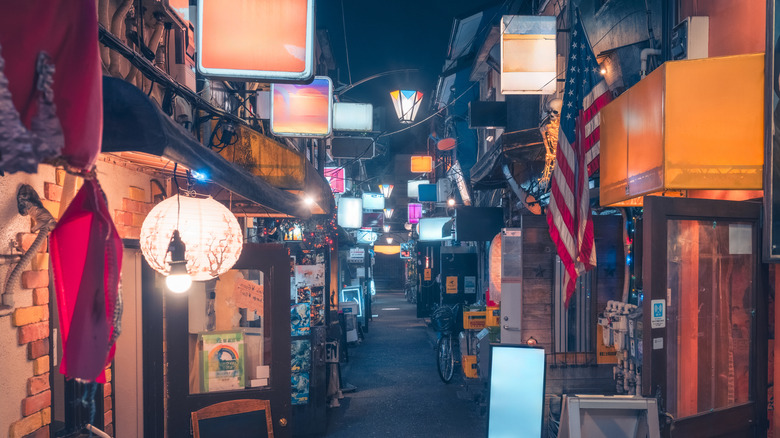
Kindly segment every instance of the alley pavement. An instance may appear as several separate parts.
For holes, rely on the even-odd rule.
[[[438,376],[435,360],[435,333],[427,325],[425,320],[416,318],[416,305],[408,303],[401,291],[378,292],[372,305],[373,320],[369,324],[369,331],[359,345],[349,348],[349,362],[342,365],[342,387],[353,384],[357,391],[344,394],[340,407],[330,409],[327,437],[338,438],[361,437],[385,437],[402,438],[425,437],[480,437],[485,435],[486,417],[477,399],[480,393],[473,384],[467,386],[461,374],[456,375],[450,384],[444,384]]]

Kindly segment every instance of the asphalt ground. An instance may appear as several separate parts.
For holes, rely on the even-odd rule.
[[[416,305],[407,302],[401,291],[380,292],[374,298],[372,309],[374,317],[362,342],[349,349],[349,362],[341,365],[342,387],[353,385],[357,388],[353,393],[345,393],[339,407],[329,408],[327,437],[391,437],[395,438],[434,437],[483,437],[486,433],[486,419],[484,406],[479,403],[481,383],[471,381],[467,384],[458,367],[451,383],[446,384],[441,381],[436,370],[435,351],[436,333],[427,325],[427,321],[416,317]]]

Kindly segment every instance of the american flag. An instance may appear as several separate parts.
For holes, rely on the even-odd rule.
[[[550,200],[547,215],[549,231],[565,269],[564,282],[567,303],[574,291],[577,277],[582,273],[596,266],[596,256],[589,196],[588,177],[599,169],[599,110],[611,100],[611,96],[577,13],[571,28],[571,41],[568,58],[555,168],[552,175]]]

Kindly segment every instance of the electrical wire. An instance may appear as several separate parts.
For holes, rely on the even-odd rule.
[[[632,12],[628,14],[619,20],[597,41],[593,44],[592,43],[591,48],[593,48],[601,42],[608,35],[623,21],[633,15],[638,14],[636,13],[647,12],[644,10],[640,9]]]
[[[346,59],[348,74],[349,84],[352,85],[352,80],[350,64],[348,47],[348,43],[345,20],[344,4],[343,0],[341,0],[341,10],[343,30],[345,46],[346,55]]]

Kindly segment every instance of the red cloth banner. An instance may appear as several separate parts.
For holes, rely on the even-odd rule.
[[[87,180],[69,206],[50,236],[50,250],[63,350],[60,372],[69,377],[105,383],[104,369],[111,361],[114,354],[117,325],[121,310],[118,305],[119,297],[119,282],[122,258],[122,242],[111,219],[105,197],[96,180]]]
[[[55,69],[52,86],[57,115],[64,134],[64,146],[61,153],[68,163],[77,169],[90,170],[94,165],[101,146],[103,113],[102,104],[102,72],[99,52],[96,4],[94,0],[38,0],[34,1],[7,1],[0,4],[0,55],[5,61],[4,71],[14,106],[19,113],[23,124],[29,131],[33,119],[39,109],[36,87],[36,67],[39,54],[45,51],[50,57]]]

